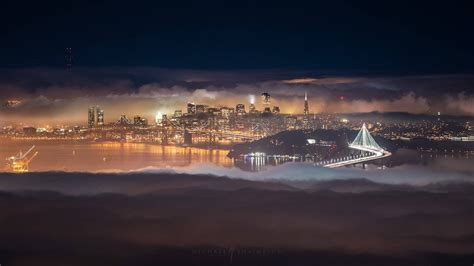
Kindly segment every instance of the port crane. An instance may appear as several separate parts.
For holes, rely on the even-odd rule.
[[[21,150],[17,155],[6,158],[7,162],[7,168],[13,172],[18,173],[24,173],[29,171],[29,163],[37,156],[38,152],[36,151],[32,156],[28,157],[27,156],[35,149],[35,145],[33,145],[28,151],[24,153]]]

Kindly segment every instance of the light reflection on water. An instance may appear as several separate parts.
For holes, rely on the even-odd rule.
[[[392,156],[385,158],[367,162],[346,166],[346,168],[356,168],[370,170],[383,170],[405,165],[414,165],[435,170],[451,170],[474,173],[474,167],[472,163],[474,162],[474,154],[464,153],[451,153],[447,154],[441,153],[433,153],[421,152],[414,150],[400,149],[393,152]],[[280,165],[286,162],[299,162],[307,164],[312,164],[316,166],[316,163],[310,158],[284,159],[280,158],[267,158],[257,157],[255,158],[248,158],[235,161],[235,166],[245,170],[254,171],[261,171],[273,166]]]
[[[135,170],[150,167],[163,168],[184,167],[204,163],[227,167],[236,167],[248,171],[260,171],[289,162],[303,162],[303,159],[263,158],[264,157],[245,158],[233,160],[227,156],[228,150],[156,145],[152,144],[105,142],[101,143],[59,142],[44,142],[10,141],[0,140],[0,159],[17,154],[20,150],[27,151],[32,145],[36,145],[36,150],[40,153],[30,164],[30,171],[88,171],[92,172],[113,171],[124,171]],[[391,157],[364,164],[358,164],[349,167],[363,168],[368,170],[389,168],[404,165],[420,165],[428,168],[444,170],[458,170],[466,172],[474,172],[472,164],[473,155],[465,154],[433,154],[421,153],[411,150],[397,150]]]
[[[119,170],[123,171],[134,170],[149,167],[165,168],[170,167],[182,167],[200,163],[211,163],[230,168],[233,164],[233,160],[227,157],[228,150],[216,149],[206,149],[186,147],[169,146],[135,143],[115,143],[111,142],[97,143],[37,142],[35,143],[31,142],[7,141],[9,142],[1,142],[0,154],[0,158],[4,158],[17,154],[20,150],[25,151],[32,145],[36,145],[36,149],[39,153],[37,157],[30,163],[30,171],[110,171]]]

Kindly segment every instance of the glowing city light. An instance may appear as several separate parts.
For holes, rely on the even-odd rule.
[[[162,118],[162,114],[159,110],[155,116],[155,123],[159,124],[160,123],[161,123]]]
[[[250,104],[255,104],[255,95],[251,95],[253,94],[249,95],[249,100]]]

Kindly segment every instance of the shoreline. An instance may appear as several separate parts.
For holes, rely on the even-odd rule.
[[[186,145],[184,144],[163,144],[152,142],[125,142],[109,140],[101,141],[90,140],[84,139],[85,140],[77,139],[78,140],[70,139],[38,139],[22,138],[0,137],[0,141],[7,141],[19,143],[56,143],[65,144],[63,143],[70,144],[108,144],[112,143],[117,144],[140,144],[158,146],[166,146],[184,148],[193,148],[214,150],[218,150],[229,151],[232,149],[233,145],[217,145],[211,146],[203,144]]]

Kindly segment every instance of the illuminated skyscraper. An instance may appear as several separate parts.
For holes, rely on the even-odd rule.
[[[245,114],[245,105],[243,104],[237,104],[236,107],[236,111],[237,115],[241,115]]]
[[[103,126],[104,124],[104,110],[102,109],[98,106],[90,106],[88,110],[88,127],[91,128],[98,126]]]
[[[146,118],[143,118],[138,115],[137,114],[134,118],[133,123],[135,126],[147,126],[148,122]]]
[[[307,96],[307,92],[305,91],[304,108],[303,126],[304,129],[308,129],[309,127],[309,108]]]
[[[208,105],[197,104],[199,105],[195,105],[195,113],[203,113],[207,112],[208,107],[209,109]]]
[[[140,125],[141,121],[141,117],[139,115],[135,115],[137,116],[134,116],[134,125]]]
[[[89,128],[93,128],[95,125],[95,107],[89,107],[88,112],[88,126]]]
[[[307,96],[307,92],[305,90],[305,94],[304,109],[304,116],[307,117],[309,116],[309,108]]]
[[[96,109],[96,125],[99,126],[103,126],[104,124],[104,110],[97,106]]]
[[[192,115],[196,114],[196,104],[194,103],[188,103],[187,106],[187,113]]]
[[[176,118],[182,117],[182,111],[180,110],[175,110],[173,117]]]
[[[264,106],[269,106],[270,104],[270,99],[271,97],[269,93],[264,92],[264,93],[261,94],[262,98],[262,99]]]
[[[277,114],[281,113],[280,112],[280,110],[279,106],[273,106],[272,113]]]
[[[220,108],[211,107],[207,109],[207,111],[208,113],[216,116],[220,115]]]
[[[226,107],[222,107],[220,111],[221,111],[221,113],[222,117],[226,118],[230,118],[228,117],[233,113],[233,109],[231,108]]]
[[[157,112],[157,114],[155,116],[155,124],[161,124],[162,120],[162,114],[161,112]]]
[[[270,102],[270,98],[271,98],[270,94],[265,92],[261,94],[264,107],[264,111],[262,112],[267,113],[271,113]]]
[[[249,107],[249,113],[255,113],[256,112],[256,108],[254,104],[252,102]]]

